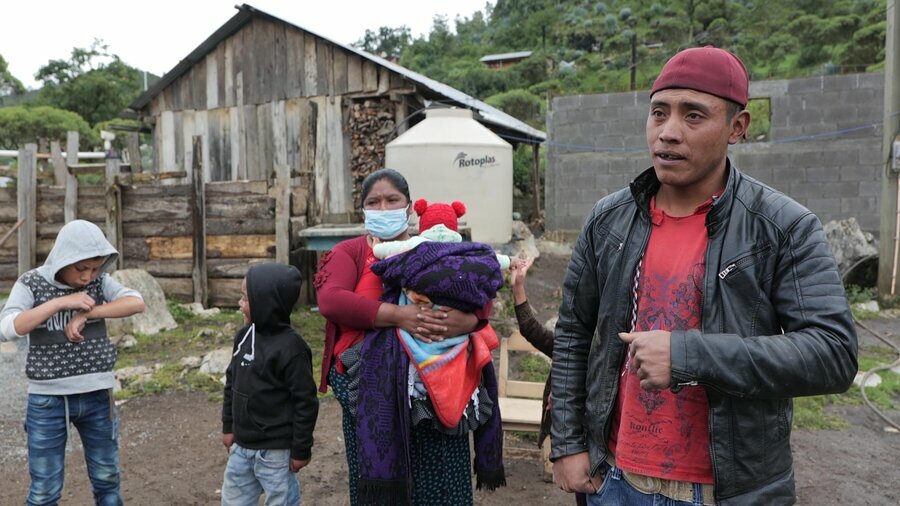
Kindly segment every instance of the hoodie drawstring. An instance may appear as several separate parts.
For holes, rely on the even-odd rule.
[[[244,354],[242,357],[248,361],[252,361],[255,356],[255,323],[250,325],[250,326],[240,342],[232,356],[236,356],[240,351],[249,334],[251,338],[251,349],[250,354]]]

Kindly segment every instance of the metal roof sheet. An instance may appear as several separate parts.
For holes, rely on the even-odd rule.
[[[487,55],[478,60],[484,63],[496,61],[508,60],[513,59],[523,59],[529,57],[534,53],[531,51],[522,51],[518,52],[515,52]]]

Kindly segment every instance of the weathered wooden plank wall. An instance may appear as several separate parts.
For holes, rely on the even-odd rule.
[[[235,306],[240,294],[240,282],[250,264],[275,260],[275,199],[265,181],[244,182],[212,182],[205,185],[206,242],[209,301],[211,305]],[[167,295],[189,300],[193,295],[192,271],[193,265],[193,231],[190,208],[192,185],[181,184],[168,186],[144,185],[122,187],[124,244],[123,251],[125,267],[145,269],[157,279]]]
[[[240,295],[240,282],[250,264],[276,260],[276,201],[278,188],[269,186],[264,180],[238,182],[214,182],[206,184],[207,275],[209,282],[209,301],[210,305],[235,306]],[[124,268],[144,269],[154,276],[168,296],[189,300],[193,297],[192,271],[193,237],[190,208],[192,185],[141,184],[121,187],[121,232],[121,256]],[[38,186],[35,195],[37,231],[35,266],[42,264],[52,247],[59,230],[65,222],[64,209],[65,187]],[[105,230],[107,217],[106,194],[103,186],[80,186],[76,217],[93,222]],[[9,290],[18,275],[18,241],[14,233],[0,248],[0,290]],[[15,225],[17,198],[16,188],[0,188],[0,234]],[[295,219],[283,212],[282,219],[293,223]]]
[[[262,18],[256,18],[216,47],[151,101],[149,114],[156,118],[162,170],[185,170],[190,178],[191,138],[198,135],[204,138],[203,164],[205,181],[273,179],[276,165],[286,164],[293,174],[314,174],[315,221],[345,221],[353,210],[350,144],[348,111],[354,99],[376,95],[387,96],[401,88],[406,94],[415,88],[401,76],[328,41],[284,23]]]
[[[35,205],[36,239],[34,265],[41,265],[51,249],[59,230],[65,222],[65,214],[66,188],[61,186],[44,186],[38,185],[34,199]],[[100,186],[82,186],[78,188],[77,217],[94,223],[100,227],[105,229],[107,212],[104,188]],[[13,233],[0,248],[0,290],[8,292],[18,275],[18,235]],[[0,188],[0,235],[15,225],[17,218],[17,188]]]

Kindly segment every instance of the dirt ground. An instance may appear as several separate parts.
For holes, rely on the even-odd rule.
[[[219,404],[208,401],[204,393],[175,393],[132,399],[120,408],[121,423],[120,440],[125,504],[132,505],[217,505],[227,453],[220,442]],[[792,438],[799,505],[900,505],[900,435],[884,431],[884,423],[865,406],[836,407],[833,412],[843,417],[851,426],[841,431],[795,431]],[[348,505],[346,493],[346,463],[344,458],[339,405],[332,399],[324,399],[316,429],[312,464],[299,473],[304,505]],[[508,486],[492,493],[476,492],[476,505],[574,504],[573,498],[543,481],[540,462],[532,460],[506,460]],[[0,422],[0,475],[5,476],[5,486],[0,489],[0,505],[21,504],[26,494],[28,479],[24,448],[25,438],[21,422],[8,420]],[[543,256],[537,263],[528,280],[528,293],[542,317],[548,318],[554,314],[559,301],[559,286],[565,263],[565,259]],[[62,505],[84,505],[92,502],[78,437],[74,435],[67,461],[66,483]],[[900,340],[900,321],[883,317],[865,322],[877,331]],[[861,345],[878,343],[860,329]],[[891,419],[900,420],[900,412],[892,412]]]

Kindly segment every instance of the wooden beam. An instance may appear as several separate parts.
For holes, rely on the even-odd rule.
[[[217,109],[220,105],[220,100],[218,92],[219,72],[220,71],[216,57],[216,51],[206,54],[205,61],[205,82],[206,86],[205,109]]]
[[[539,222],[542,216],[541,209],[541,193],[540,170],[540,145],[536,143],[532,145],[533,154],[532,161],[532,170],[533,188],[532,188],[534,203],[534,213],[533,222]]]
[[[318,83],[317,55],[316,46],[316,38],[307,34],[304,39],[304,68],[305,72],[303,84],[303,89],[305,96],[315,96],[319,94]]]
[[[387,93],[391,87],[391,76],[392,72],[388,69],[384,67],[380,67],[378,70],[378,79],[377,92],[381,94]]]
[[[162,180],[184,178],[188,176],[186,171],[181,170],[179,171],[172,171],[156,173],[145,173],[126,175],[123,176],[123,181],[134,183],[141,183]]]
[[[237,307],[239,299],[241,298],[241,292],[242,278],[231,279],[225,278],[214,279],[209,280],[211,281],[211,294],[210,304],[216,307]]]
[[[190,300],[192,295],[191,278],[181,277],[158,277],[154,277],[167,297],[183,300]]]
[[[26,221],[22,218],[17,221],[0,239],[0,248],[5,243],[12,234],[14,232]]]
[[[118,252],[122,253],[122,205],[121,192],[117,180],[120,170],[120,160],[117,158],[107,158],[106,163],[105,179],[106,193],[106,234],[109,241]],[[115,268],[121,268],[124,256],[120,254],[117,259]]]
[[[99,174],[105,174],[108,163],[105,162],[101,163],[81,163],[67,164],[67,173],[74,175]]]
[[[276,239],[275,258],[277,263],[289,264],[290,246],[290,230],[291,190],[290,167],[285,164],[276,164],[275,168],[276,176],[274,189],[276,198],[275,213],[275,231]]]
[[[202,136],[193,136],[193,152],[192,173],[193,191],[191,199],[191,210],[193,234],[192,239],[192,267],[193,301],[201,303],[205,308],[208,303],[208,284],[206,262],[205,202],[205,193],[203,173]]]
[[[67,174],[65,159],[62,155],[62,150],[58,141],[52,141],[50,146],[51,152],[51,161],[53,165],[53,170],[55,181],[55,185],[60,186],[65,186],[65,182]]]
[[[275,235],[230,235],[210,236],[206,237],[206,247],[209,258],[273,258],[275,247]],[[147,237],[140,241],[147,247],[146,260],[183,259],[189,259],[194,256],[193,237],[177,236],[175,237]]]
[[[347,92],[359,92],[363,90],[362,63],[361,58],[355,54],[349,54],[347,57]]]
[[[335,47],[333,50],[333,81],[334,85],[333,92],[334,95],[342,95],[348,92],[348,78],[347,74],[348,70],[347,54],[343,49]]]
[[[267,195],[268,191],[268,186],[265,181],[228,181],[224,182],[211,182],[206,185],[207,197],[226,196],[230,196],[238,194],[244,194]]]
[[[64,219],[66,223],[76,219],[77,215],[78,185],[76,177],[70,173],[68,173],[65,180],[65,186],[66,190],[64,204]],[[78,160],[79,134],[77,131],[67,131],[67,152],[66,165],[77,164]]]
[[[17,216],[19,220],[25,219],[25,223],[18,229],[18,274],[22,275],[33,267],[36,261],[36,245],[37,241],[36,232],[37,228],[36,224],[37,166],[37,145],[29,142],[24,149],[19,150],[18,158],[17,199]]]
[[[210,274],[212,278],[233,278],[242,279],[246,274],[249,267],[256,264],[269,262],[269,259],[261,258],[252,259],[242,258],[237,259],[210,259],[208,263]]]
[[[139,144],[139,136],[138,132],[129,132],[126,137],[127,143],[127,150],[129,154],[132,175],[142,173],[142,165],[141,154]]]
[[[362,69],[362,79],[363,91],[368,92],[374,92],[378,91],[378,70],[374,62],[364,59]]]
[[[295,98],[304,96],[303,88],[305,81],[305,44],[303,32],[292,28],[286,28],[286,63],[287,75],[286,98]]]

